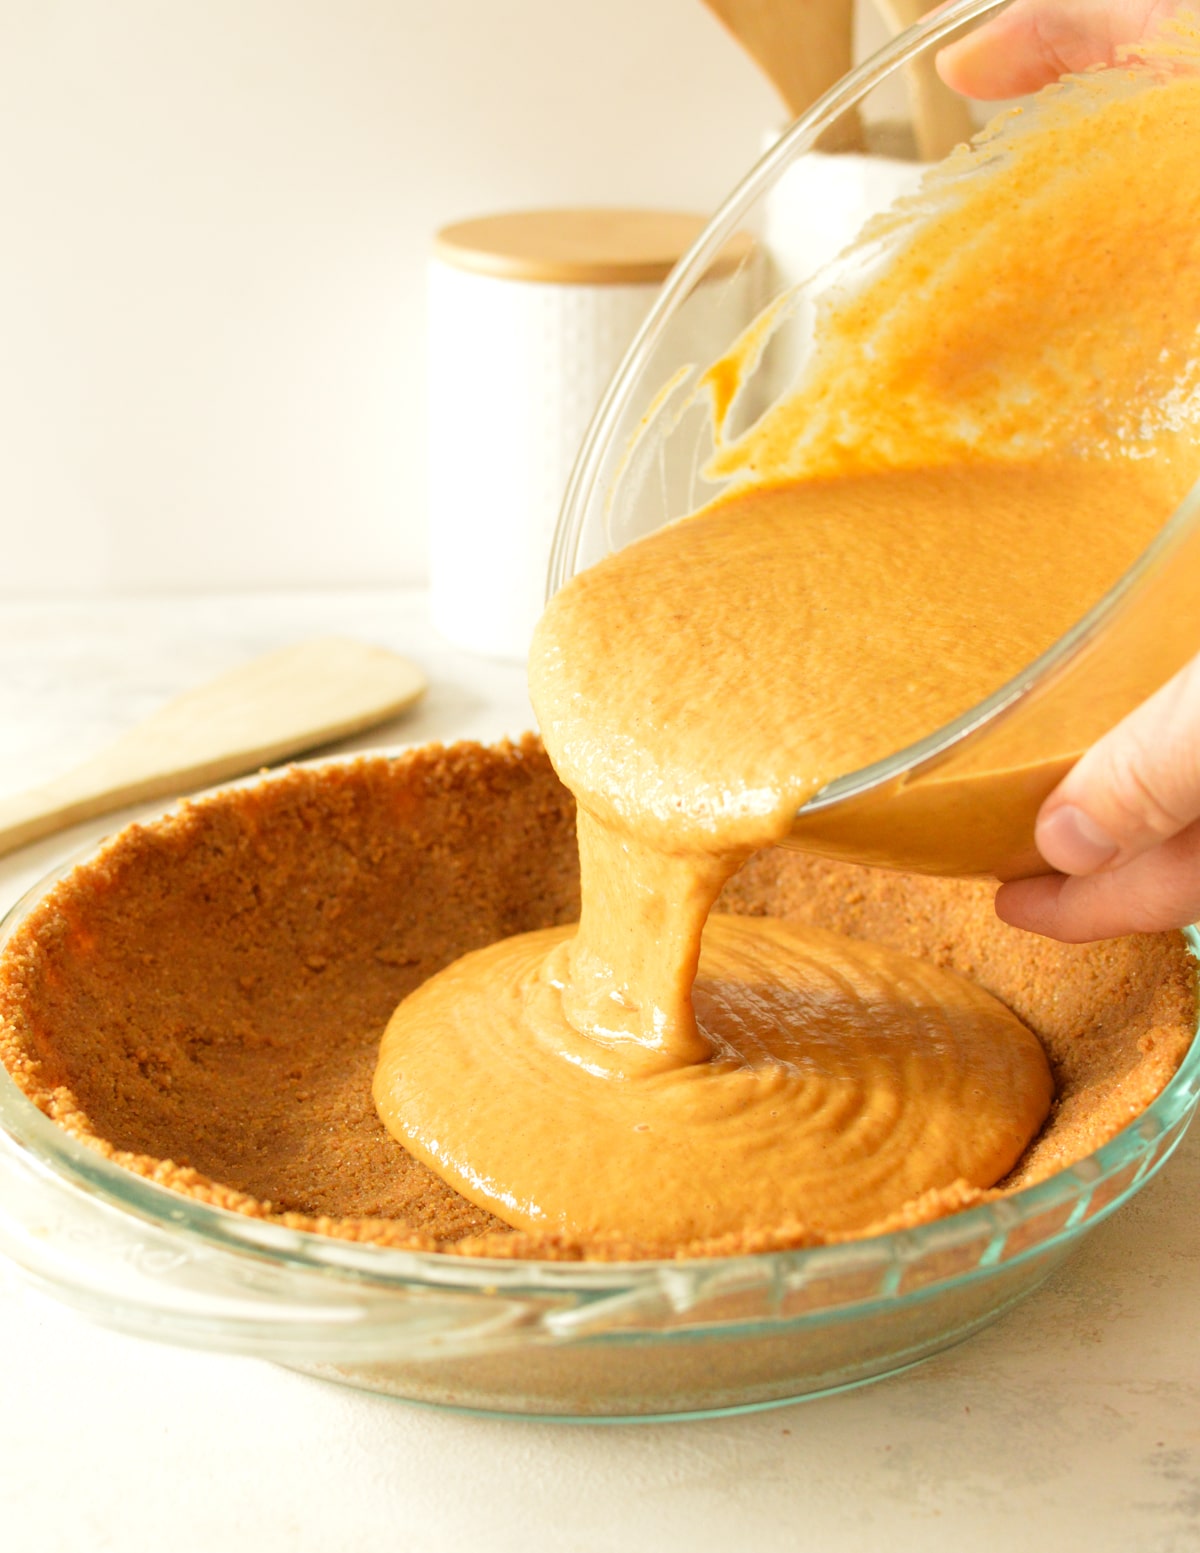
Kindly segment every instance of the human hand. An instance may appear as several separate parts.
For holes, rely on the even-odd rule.
[[[1007,10],[938,53],[937,69],[948,86],[966,96],[985,100],[1020,96],[1036,90],[1066,74],[1100,64],[1111,64],[1119,48],[1141,41],[1178,8],[1179,0],[1017,0]]]
[[[1177,928],[1200,918],[1200,656],[1087,751],[1042,806],[1034,835],[1046,863],[1061,872],[1002,885],[996,897],[996,913],[1009,924],[1069,942],[1083,942],[1135,932]]]
[[[1198,658],[1087,752],[1041,807],[1035,834],[1041,855],[1058,873],[1002,885],[996,897],[997,914],[1012,925],[1071,942],[1180,927],[1200,917],[1200,662]],[[951,88],[980,100],[1013,97],[1034,91],[1066,74],[1113,61],[1119,48],[1141,41],[1178,8],[1179,0],[1016,0],[1007,10],[939,54],[938,71]]]

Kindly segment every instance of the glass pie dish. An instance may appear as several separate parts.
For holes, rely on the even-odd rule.
[[[510,1415],[589,1419],[695,1416],[763,1407],[852,1386],[906,1367],[965,1338],[1038,1286],[1092,1229],[1151,1179],[1179,1143],[1200,1098],[1200,1040],[1193,1040],[1179,1069],[1142,1115],[1085,1158],[1028,1188],[945,1218],[864,1240],[755,1254],[615,1263],[514,1259],[417,1251],[335,1238],[195,1200],[107,1158],[44,1114],[0,1065],[0,1251],[39,1288],[110,1327],[167,1342],[267,1358],[317,1376],[415,1401]],[[154,847],[157,837],[244,796],[254,805],[250,831],[270,849],[284,844],[262,819],[288,784],[328,782],[362,764],[357,758],[312,763],[215,791],[65,866],[31,890],[0,925],[0,969],[11,962],[28,923],[38,949],[61,907],[60,884],[95,878],[125,923],[162,884],[162,868],[115,867],[112,846]],[[179,987],[202,986],[205,1005],[238,977],[237,956],[201,922]],[[60,1024],[78,1030],[121,1027],[77,993],[65,1007],[54,990]],[[468,835],[446,850],[434,888],[451,889],[461,858],[488,844]],[[371,757],[372,769],[403,768],[410,755]],[[345,867],[340,838],[328,844],[334,870]],[[85,922],[83,954],[94,958],[94,938]],[[1200,937],[1189,931],[1189,952],[1200,953]],[[300,940],[298,966],[314,946]],[[290,1059],[279,1059],[279,1084]]]

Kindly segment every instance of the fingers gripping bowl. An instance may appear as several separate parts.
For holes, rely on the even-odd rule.
[[[1030,1021],[1051,1052],[1059,1094],[1054,1115],[1002,1195],[914,1205],[895,1228],[865,1240],[814,1246],[798,1227],[665,1259],[636,1246],[590,1247],[514,1235],[469,1207],[420,1167],[400,1171],[368,1102],[375,1044],[394,1002],[442,962],[496,936],[569,919],[577,907],[571,804],[534,741],[490,750],[469,746],[299,767],[214,793],[148,826],[134,827],[21,902],[5,925],[1,1012],[6,1073],[0,1081],[0,1247],[43,1286],[114,1326],[178,1342],[264,1356],[356,1385],[431,1402],[519,1414],[644,1417],[763,1405],[854,1383],[910,1363],[971,1333],[1041,1281],[1084,1233],[1153,1175],[1181,1137],[1200,1093],[1200,1053],[1191,1047],[1195,998],[1189,950],[1174,936],[1074,949],[1020,936],[993,920],[987,886],[886,875],[777,850],[755,859],[729,889],[726,908],[824,922],[966,970]]]

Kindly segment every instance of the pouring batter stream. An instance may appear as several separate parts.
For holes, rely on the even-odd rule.
[[[1134,562],[1200,471],[1195,430],[1196,329],[1200,319],[1200,80],[1147,67],[1092,77],[1047,98],[1040,122],[992,135],[986,168],[948,170],[885,268],[819,316],[814,363],[794,396],[715,460],[732,485],[722,500],[580,573],[547,607],[531,652],[530,689],[551,760],[578,800],[583,902],[580,925],[497,943],[448,967],[400,1005],[383,1040],[374,1097],[387,1128],[468,1198],[519,1227],[631,1235],[664,1244],[794,1220],[826,1233],[860,1233],[931,1187],[993,1184],[1014,1165],[1050,1107],[1053,1081],[1039,1043],[1002,1004],[961,978],[877,947],[778,922],[710,915],[725,882],[752,852],[787,837],[797,806],[828,781],[906,746],[974,705],[1057,640]],[[1137,217],[1110,222],[1097,249],[1096,217],[1138,187]],[[724,397],[741,364],[736,354],[710,377]],[[1073,242],[1080,261],[1064,271],[1045,261]]]

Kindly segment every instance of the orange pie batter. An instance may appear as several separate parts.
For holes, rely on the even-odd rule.
[[[797,1219],[822,1232],[854,1232],[932,1188],[989,1186],[1006,1173],[1044,1121],[1053,1091],[1040,1045],[1001,1003],[959,978],[882,950],[774,922],[708,917],[721,889],[753,852],[788,837],[797,808],[826,782],[911,744],[984,698],[1054,642],[1123,574],[1200,473],[1196,422],[1200,396],[1200,78],[1181,67],[1182,33],[1155,60],[1051,88],[1029,115],[1005,118],[873,232],[856,282],[822,303],[810,363],[794,393],[739,439],[724,436],[729,409],[762,341],[757,330],[708,374],[719,435],[710,474],[730,482],[721,500],[578,575],[546,609],[531,654],[530,688],[551,761],[578,801],[583,900],[579,929],[509,939],[454,964],[406,999],[388,1024],[375,1081],[376,1104],[388,1130],[472,1202],[520,1228],[622,1233],[675,1242]]]

